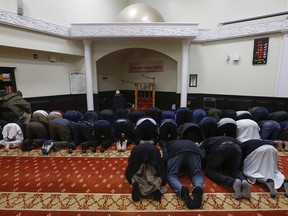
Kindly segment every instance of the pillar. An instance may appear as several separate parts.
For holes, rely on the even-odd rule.
[[[282,52],[280,60],[280,67],[279,72],[278,81],[276,96],[279,97],[288,97],[288,87],[287,83],[288,77],[288,32],[285,32],[283,39]]]
[[[94,104],[93,93],[92,70],[91,51],[91,46],[92,42],[89,40],[85,40],[83,41],[84,45],[85,62],[86,86],[86,92],[87,106],[87,110],[94,110]]]
[[[189,50],[190,40],[186,40],[182,41],[182,65],[181,88],[180,103],[180,107],[186,107],[187,105],[187,89],[188,81],[187,83],[188,77],[188,72],[189,54]]]

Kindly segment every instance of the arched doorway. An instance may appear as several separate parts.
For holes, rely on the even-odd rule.
[[[176,94],[177,90],[177,61],[165,54],[151,49],[141,48],[128,48],[115,51],[108,54],[96,61],[97,75],[97,85],[99,94],[104,95],[108,93],[111,95],[118,89],[126,94],[130,103],[134,103],[134,95],[135,83],[150,82],[152,78],[155,82],[155,88],[157,96],[156,106],[162,105],[166,109],[171,107],[171,105],[177,103],[172,99],[168,101],[164,105],[162,100],[158,96],[172,94]],[[146,65],[135,71],[131,70],[131,64],[138,65]],[[144,67],[158,67],[159,64],[159,70],[150,70]]]

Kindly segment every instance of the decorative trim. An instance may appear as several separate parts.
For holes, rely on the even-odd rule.
[[[161,197],[161,202],[155,201],[152,199],[143,199],[139,202],[132,202],[131,193],[125,193],[121,194],[113,193],[64,193],[66,192],[49,193],[39,191],[41,192],[0,192],[0,210],[16,210],[20,212],[14,215],[21,215],[26,211],[39,211],[39,210],[52,212],[59,211],[80,211],[83,213],[92,211],[96,214],[100,212],[105,213],[111,212],[115,213],[119,212],[124,213],[138,213],[138,215],[147,212],[151,214],[161,211],[162,212],[176,212],[179,214],[189,211],[184,202],[174,193],[166,193]],[[250,212],[263,212],[268,211],[279,212],[282,216],[282,212],[287,210],[288,205],[286,199],[287,199],[283,193],[279,194],[276,199],[272,199],[270,193],[253,192],[250,200],[235,200],[232,195],[232,193],[203,193],[203,203],[200,209],[196,209],[200,216],[205,212],[212,212],[216,214],[220,212],[226,212],[228,213],[232,211],[237,215],[237,212],[249,211]],[[54,215],[52,213],[46,215]]]
[[[69,154],[66,149],[65,150],[61,150],[53,152],[50,152],[48,156],[44,156],[47,157],[85,157],[90,158],[88,157],[108,158],[106,157],[113,158],[127,158],[129,157],[131,152],[128,148],[127,151],[123,152],[119,152],[115,149],[110,149],[104,152],[103,153],[99,152],[94,153],[90,151],[86,151],[88,152],[83,154],[81,150],[74,150],[72,154]],[[43,157],[43,153],[42,153],[41,149],[37,149],[30,151],[22,151],[21,148],[17,148],[19,149],[11,149],[11,150],[7,152],[3,151],[0,151],[0,157],[6,157],[4,156],[13,157]]]
[[[258,24],[242,27],[226,29],[212,30],[202,30],[198,31],[198,37],[193,40],[193,41],[200,42],[212,41],[228,39],[244,37],[256,35],[266,34],[287,32],[288,30],[288,20],[279,20],[281,21],[276,21],[265,23]]]
[[[6,11],[0,9],[0,23],[5,25],[14,26],[16,27],[39,32],[47,34],[54,35],[61,37],[69,37],[69,28],[67,27],[61,26],[54,24],[31,18],[24,16],[22,16]]]
[[[194,39],[197,35],[198,30],[197,28],[198,24],[188,23],[97,23],[93,24],[72,24],[70,31],[71,37],[76,38],[109,38],[127,37],[130,38],[142,37],[149,38],[157,38],[161,37],[172,38],[187,38]]]
[[[106,23],[84,24],[71,24],[71,27],[66,27],[23,16],[22,16],[6,11],[0,9],[0,24],[7,25],[29,30],[40,32],[46,34],[73,39],[86,38],[84,39],[115,38],[163,38],[186,39],[190,39],[194,42],[204,42],[221,40],[266,34],[279,33],[288,34],[288,20],[281,20],[235,28],[210,30],[198,30],[198,24],[194,23],[146,23]]]

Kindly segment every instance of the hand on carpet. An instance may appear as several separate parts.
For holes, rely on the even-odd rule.
[[[283,141],[276,140],[278,141],[274,141],[273,143],[277,149],[279,151],[283,151],[283,147],[284,143]]]

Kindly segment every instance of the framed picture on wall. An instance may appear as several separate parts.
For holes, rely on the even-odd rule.
[[[189,87],[197,87],[197,83],[198,75],[196,74],[190,74],[189,83]]]

